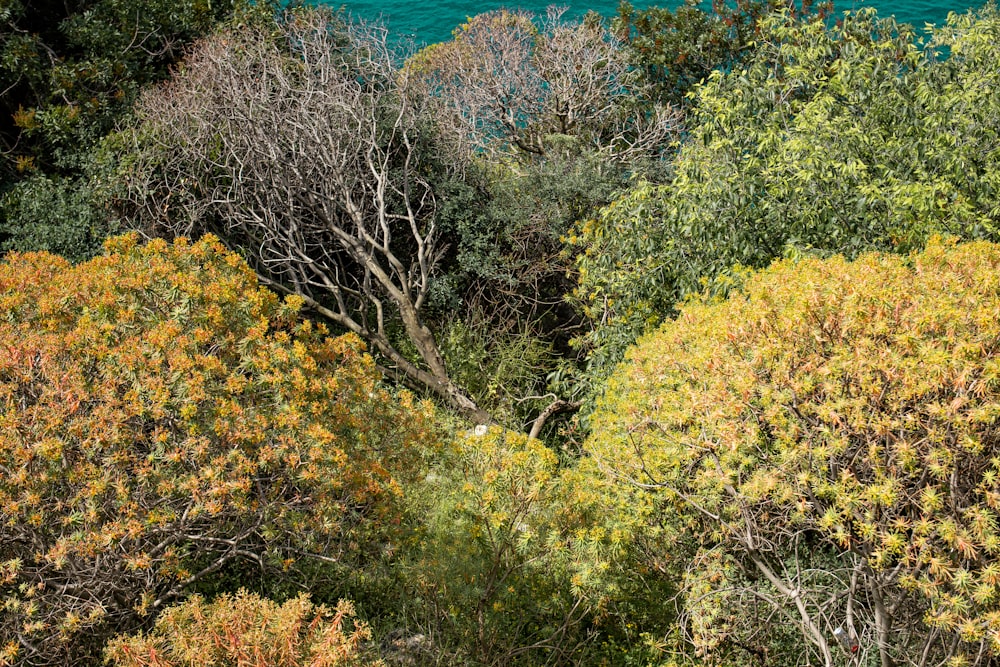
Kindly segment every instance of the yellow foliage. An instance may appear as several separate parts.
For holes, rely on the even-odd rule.
[[[659,519],[633,521],[633,530],[647,534],[657,522],[670,521],[707,548],[715,544],[737,559],[753,556],[788,578],[789,588],[803,587],[818,602],[838,593],[854,567],[878,582],[889,604],[915,585],[921,592],[893,622],[913,633],[898,641],[920,641],[924,621],[957,638],[969,654],[994,650],[984,617],[997,613],[996,568],[981,557],[997,548],[998,441],[994,421],[1000,407],[1000,387],[994,378],[1000,347],[1000,245],[936,240],[925,251],[905,257],[869,253],[850,263],[841,258],[782,261],[747,279],[743,290],[726,301],[694,300],[681,308],[678,318],[640,340],[614,375],[594,418],[583,466],[623,498],[644,497],[660,510]],[[805,569],[807,561],[834,577],[805,583],[802,574],[788,574],[788,562]]]

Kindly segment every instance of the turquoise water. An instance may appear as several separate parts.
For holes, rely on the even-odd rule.
[[[410,37],[418,43],[432,43],[449,39],[452,30],[470,16],[503,7],[518,7],[541,14],[553,0],[347,0],[344,5],[349,12],[363,19],[381,18],[396,35]],[[925,22],[942,23],[950,11],[963,12],[973,6],[978,7],[981,3],[970,4],[968,0],[939,0],[935,2],[924,0],[834,0],[837,11],[864,6],[876,7],[880,15],[895,14],[898,20],[922,27]],[[570,14],[579,16],[590,8],[610,17],[615,13],[618,0],[563,0],[554,4],[570,7]],[[672,7],[682,4],[677,0],[662,0],[652,3],[632,0],[636,6],[643,7],[649,4]]]

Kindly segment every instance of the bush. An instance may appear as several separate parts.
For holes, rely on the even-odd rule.
[[[235,596],[223,595],[208,604],[198,595],[182,604],[168,609],[158,618],[155,629],[150,634],[115,638],[106,651],[107,660],[119,667],[215,667],[229,665],[244,667],[344,667],[351,665],[376,667],[382,663],[363,660],[363,642],[371,637],[365,623],[355,622],[353,629],[348,626],[355,612],[350,602],[342,601],[333,613],[324,606],[314,606],[306,593],[281,605],[240,590]]]
[[[416,596],[410,612],[420,631],[432,640],[435,651],[449,664],[539,664],[550,661],[561,664],[576,656],[588,639],[588,605],[571,591],[565,550],[561,545],[556,502],[557,456],[537,440],[495,426],[460,436],[409,497],[419,500],[426,522],[404,571],[405,585]]]
[[[85,260],[100,252],[102,240],[115,225],[97,208],[95,195],[85,179],[74,180],[36,175],[21,181],[0,198],[0,251],[21,251],[42,250],[63,256],[71,261]]]
[[[883,664],[988,664],[1000,654],[1000,531],[1000,437],[1000,246],[982,242],[959,245],[934,241],[925,252],[907,257],[868,253],[852,263],[839,258],[781,262],[748,280],[742,293],[724,302],[690,302],[676,319],[642,340],[615,374],[594,419],[584,466],[636,509],[622,511],[634,534],[655,536],[665,557],[682,541],[693,542],[696,553],[685,565],[685,629],[702,654],[720,656],[739,647],[797,659],[808,653],[821,664],[842,663],[834,636],[838,628],[858,645],[860,665],[880,657]],[[786,643],[789,630],[800,634],[798,644]]]
[[[355,336],[328,338],[323,329],[298,319],[296,298],[283,301],[258,286],[253,271],[216,241],[137,244],[133,236],[108,241],[105,255],[75,267],[49,254],[11,255],[0,267],[0,595],[0,644],[8,664],[82,664],[96,657],[107,635],[133,629],[212,574],[242,568],[281,578],[294,576],[296,559],[313,554],[350,568],[396,517],[400,473],[409,469],[416,441],[430,443],[428,412],[405,395],[394,396],[378,384],[376,368]]]

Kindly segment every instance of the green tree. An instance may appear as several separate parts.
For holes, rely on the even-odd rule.
[[[595,415],[581,466],[596,487],[610,489],[607,515],[632,528],[630,538],[658,542],[660,558],[668,558],[687,542],[695,549],[682,568],[684,630],[700,654],[714,660],[735,646],[825,664],[992,665],[1000,651],[1000,572],[997,567],[1000,464],[996,422],[1000,406],[1000,246],[985,242],[961,244],[932,241],[925,251],[907,256],[871,253],[849,262],[842,258],[785,260],[754,276],[726,301],[708,298],[684,305],[675,319],[642,339],[615,373]],[[798,633],[798,643],[788,645],[788,632]],[[644,565],[655,573],[656,559]]]
[[[85,664],[99,655],[102,641],[114,633],[134,630],[192,588],[236,567],[278,581],[297,578],[299,558],[357,568],[378,551],[399,515],[400,484],[412,474],[417,447],[434,443],[428,409],[379,386],[377,370],[355,335],[329,339],[323,328],[297,318],[300,298],[280,299],[258,286],[254,271],[210,236],[195,244],[156,241],[141,247],[133,236],[110,240],[105,255],[74,267],[50,254],[12,254],[0,267],[0,595],[0,663],[26,665]]]
[[[789,0],[738,0],[734,3],[713,2],[710,10],[705,9],[696,1],[690,0],[673,10],[655,6],[639,9],[624,0],[620,4],[612,30],[624,43],[629,64],[642,75],[646,94],[650,99],[682,106],[689,104],[688,93],[714,71],[731,69],[753,52],[762,21],[775,10],[789,7]],[[812,16],[814,3],[807,0],[797,8],[792,4],[793,16]],[[832,3],[820,2],[815,14],[823,19],[832,9]]]
[[[165,77],[190,43],[232,14],[240,1],[172,0],[78,0],[66,3],[49,0],[11,0],[0,6],[0,147],[0,250],[50,250],[78,259],[99,253],[108,219],[88,197],[87,174],[95,158],[92,153],[101,140],[128,113],[141,88]],[[51,218],[43,221],[33,210],[38,199],[56,207]]]
[[[800,23],[781,13],[764,21],[752,56],[730,72],[714,71],[696,93],[686,139],[674,162],[674,178],[668,185],[640,184],[581,226],[571,240],[581,247],[579,297],[596,328],[589,338],[594,366],[606,373],[641,331],[672,314],[674,305],[687,295],[701,291],[707,278],[724,291],[736,265],[760,268],[785,254],[839,252],[851,257],[870,248],[903,252],[920,247],[932,232],[945,232],[967,238],[995,237],[1000,216],[997,194],[1000,189],[1000,75],[994,64],[1000,56],[1000,16],[994,7],[975,15],[951,16],[947,25],[928,33],[920,49],[911,29],[866,10],[846,17],[833,28],[820,21]]]

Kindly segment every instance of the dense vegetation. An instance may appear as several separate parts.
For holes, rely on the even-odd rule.
[[[99,177],[106,167],[97,150],[101,141],[130,110],[142,88],[164,78],[192,42],[232,15],[239,3],[226,0],[211,2],[200,0],[80,0],[57,2],[50,0],[12,0],[0,6],[0,140],[0,250],[48,250],[76,260],[98,253],[110,223],[101,205]]]
[[[723,302],[692,302],[681,308],[678,318],[641,340],[612,378],[585,447],[592,474],[620,488],[630,502],[619,510],[626,531],[646,532],[666,550],[681,542],[692,550],[682,576],[691,641],[706,655],[748,646],[775,655],[807,655],[824,664],[833,663],[838,625],[861,645],[860,661],[879,656],[881,664],[940,664],[949,660],[975,661],[998,650],[997,509],[997,422],[1000,400],[1000,246],[983,242],[954,246],[935,242],[923,252],[906,257],[867,253],[853,263],[840,258],[780,262],[747,280],[739,294]],[[779,619],[802,634],[794,648],[780,645],[785,629],[774,632],[767,619]],[[636,506],[648,508],[649,514],[634,522]]]
[[[208,236],[196,244],[155,242],[138,246],[133,236],[109,241],[107,254],[76,266],[44,253],[10,256],[0,269],[3,427],[0,437],[3,587],[5,600],[0,641],[23,644],[20,652],[31,665],[77,663],[99,648],[104,634],[135,626],[191,588],[238,560],[252,563],[256,577],[290,577],[301,553],[319,553],[346,564],[389,537],[380,533],[394,518],[403,476],[412,474],[417,443],[428,444],[423,415],[405,395],[396,397],[377,386],[375,368],[355,337],[327,338],[323,329],[296,320],[297,301],[262,290],[245,264]]]
[[[614,22],[503,10],[469,18],[447,42],[406,54],[381,27],[352,23],[327,8],[226,3],[150,5],[104,0],[60,7],[61,22],[40,22],[44,4],[25,1],[0,9],[1,243],[10,252],[0,266],[0,665],[689,665],[991,665],[1000,661],[999,482],[1000,364],[1000,12],[992,5],[921,33],[866,10],[832,19],[828,7],[748,0],[707,10],[623,7]]]
[[[673,162],[674,175],[668,184],[639,183],[581,226],[575,241],[585,249],[578,261],[581,277],[577,294],[598,326],[591,335],[602,362],[609,367],[644,328],[662,319],[681,298],[704,289],[704,279],[724,278],[715,288],[724,291],[735,266],[761,268],[783,255],[841,253],[850,258],[870,248],[903,252],[920,247],[932,233],[949,233],[965,238],[997,238],[1000,149],[998,91],[1000,73],[986,64],[997,59],[996,22],[962,17],[915,44],[912,29],[875,16],[870,10],[843,18],[835,27],[792,21],[784,14],[766,19],[755,50],[738,70],[725,74],[716,70],[695,93],[687,138]]]

